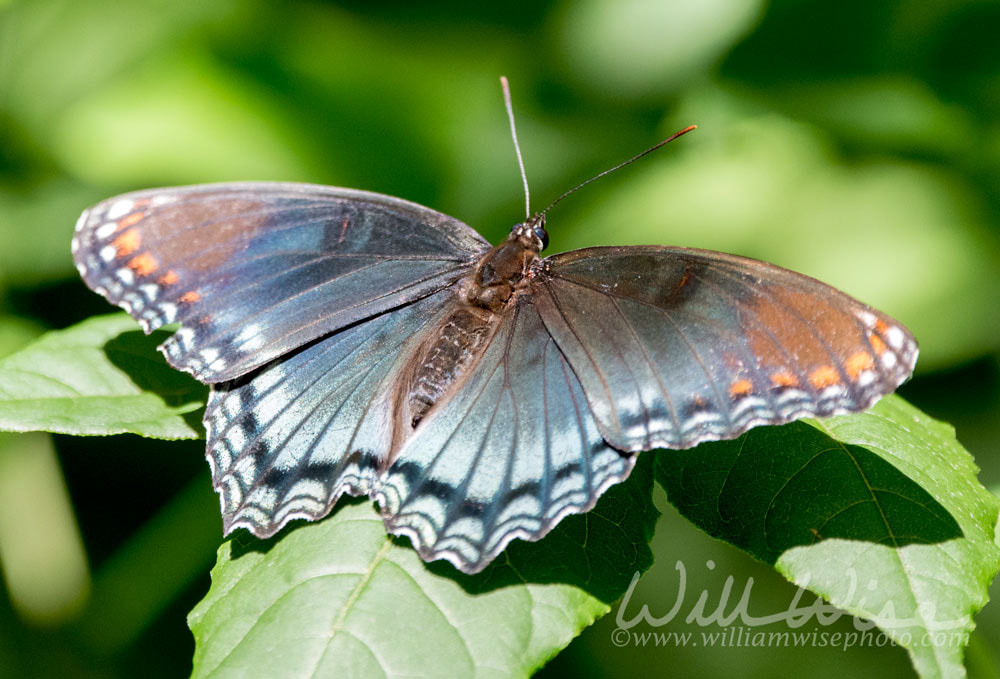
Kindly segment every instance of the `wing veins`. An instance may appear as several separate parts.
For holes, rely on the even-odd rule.
[[[442,274],[438,273],[424,278],[418,279],[407,285],[387,292],[358,304],[345,307],[338,312],[339,315],[346,312],[386,298],[425,282],[430,281]],[[330,316],[324,316],[314,319],[308,323],[297,326],[291,331],[271,338],[272,343],[278,343],[288,337],[292,336],[327,320]],[[299,295],[283,299],[249,317],[244,321],[250,321],[279,306],[286,304]],[[303,294],[320,288],[331,281],[327,281],[299,294]],[[396,306],[405,306],[418,300],[414,299],[402,302]],[[254,339],[251,338],[236,346],[241,347]],[[375,313],[371,316],[379,315],[390,309]],[[441,286],[442,288],[450,286],[453,281]],[[437,291],[430,291],[419,300]],[[225,337],[225,335],[213,335],[213,337]],[[331,334],[340,330],[334,329]],[[209,345],[217,343],[212,341]]]
[[[681,428],[673,401],[666,389],[656,365],[652,361],[645,345],[631,321],[621,308],[616,298],[611,296],[612,303],[639,347],[645,361],[653,374],[660,392],[663,396],[671,415],[678,439],[681,435]],[[649,417],[648,410],[644,408],[646,415],[646,446],[650,445],[650,427],[651,421]]]
[[[543,279],[542,283],[545,287],[548,294],[554,306],[563,320],[570,333],[572,334],[586,355],[596,374],[601,382],[604,392],[609,398],[606,399],[613,421],[621,431],[622,427],[615,402],[615,398],[611,398],[612,391],[603,373],[598,366],[598,364],[590,350],[571,324],[557,296],[549,287],[548,282]],[[623,360],[624,358],[619,351],[619,355]]]
[[[319,372],[317,376],[301,389],[299,389],[296,396],[288,401],[293,404],[307,391],[313,387],[325,377],[334,369],[353,356],[358,346],[337,360],[332,366]],[[285,383],[292,375],[296,374],[310,364],[324,357],[326,352],[319,352],[293,371],[286,374],[265,392],[268,396]],[[274,417],[264,422],[257,432],[243,445],[245,449],[255,444],[278,419],[284,410],[275,413]],[[254,411],[247,411],[242,418],[235,418],[227,423],[223,433],[228,433],[235,423],[243,421],[246,415],[252,415]],[[320,399],[319,404],[325,403],[325,399]],[[292,431],[289,437],[298,429]],[[221,434],[215,438],[222,438]],[[275,448],[275,452],[281,448]],[[310,413],[316,410],[313,408]]]

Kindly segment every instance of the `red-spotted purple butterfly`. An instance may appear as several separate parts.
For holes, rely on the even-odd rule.
[[[389,532],[409,537],[424,560],[444,558],[469,574],[481,570],[514,538],[538,540],[566,515],[590,510],[605,489],[629,476],[638,451],[737,437],[753,426],[864,410],[909,377],[918,353],[908,329],[888,316],[814,279],[762,262],[717,252],[662,246],[588,248],[541,258],[548,241],[543,210],[515,227],[496,248],[461,221],[398,198],[347,189],[291,183],[232,183],[139,191],[109,199],[83,212],[73,240],[74,261],[88,286],[131,314],[147,333],[171,322],[181,326],[161,347],[171,365],[212,386],[206,412],[207,454],[227,533],[241,527],[264,539],[295,518],[322,519],[344,493],[376,499]]]

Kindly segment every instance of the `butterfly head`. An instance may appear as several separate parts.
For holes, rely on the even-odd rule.
[[[547,248],[549,243],[549,238],[545,228],[545,217],[544,213],[536,213],[524,222],[516,224],[512,229],[507,241],[515,241],[519,243],[524,247],[537,253]]]

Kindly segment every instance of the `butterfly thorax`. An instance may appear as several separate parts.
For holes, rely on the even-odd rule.
[[[476,267],[475,273],[466,293],[466,298],[470,304],[498,313],[508,302],[516,289],[524,280],[532,266],[538,259],[538,253],[541,248],[541,242],[531,231],[515,227],[506,241],[495,247],[484,255]]]
[[[517,290],[526,285],[528,273],[537,261],[540,242],[529,232],[520,231],[515,227],[508,239],[484,254],[471,275],[456,285],[456,307],[414,351],[409,363],[412,371],[404,389],[406,406],[401,416],[414,429],[433,406],[444,398],[475,364],[497,329],[503,309],[510,304]]]

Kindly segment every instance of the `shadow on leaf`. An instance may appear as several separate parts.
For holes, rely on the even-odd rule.
[[[272,537],[264,539],[258,538],[245,529],[241,528],[232,533],[228,539],[231,544],[231,559],[235,560],[248,554],[256,553],[265,555],[278,546],[280,542],[300,530],[306,529],[317,524],[317,522],[304,519],[297,519],[291,521]],[[340,511],[349,506],[370,503],[368,497],[344,495],[337,502],[330,514],[321,521],[334,517]]]
[[[204,404],[207,400],[207,387],[195,380],[189,375],[172,368],[156,348],[171,335],[172,331],[158,330],[147,336],[139,330],[119,334],[105,343],[103,349],[110,362],[127,375],[141,390],[159,395],[167,406],[176,407],[195,402]],[[202,421],[203,408],[181,415],[190,427],[204,436]]]
[[[929,493],[886,460],[864,447],[840,442],[800,420],[780,427],[759,427],[734,440],[708,443],[685,451],[662,451],[656,457],[655,476],[681,514],[714,537],[722,539],[773,565],[784,551],[834,537],[898,547],[914,543],[938,543],[963,536],[958,523]]]

